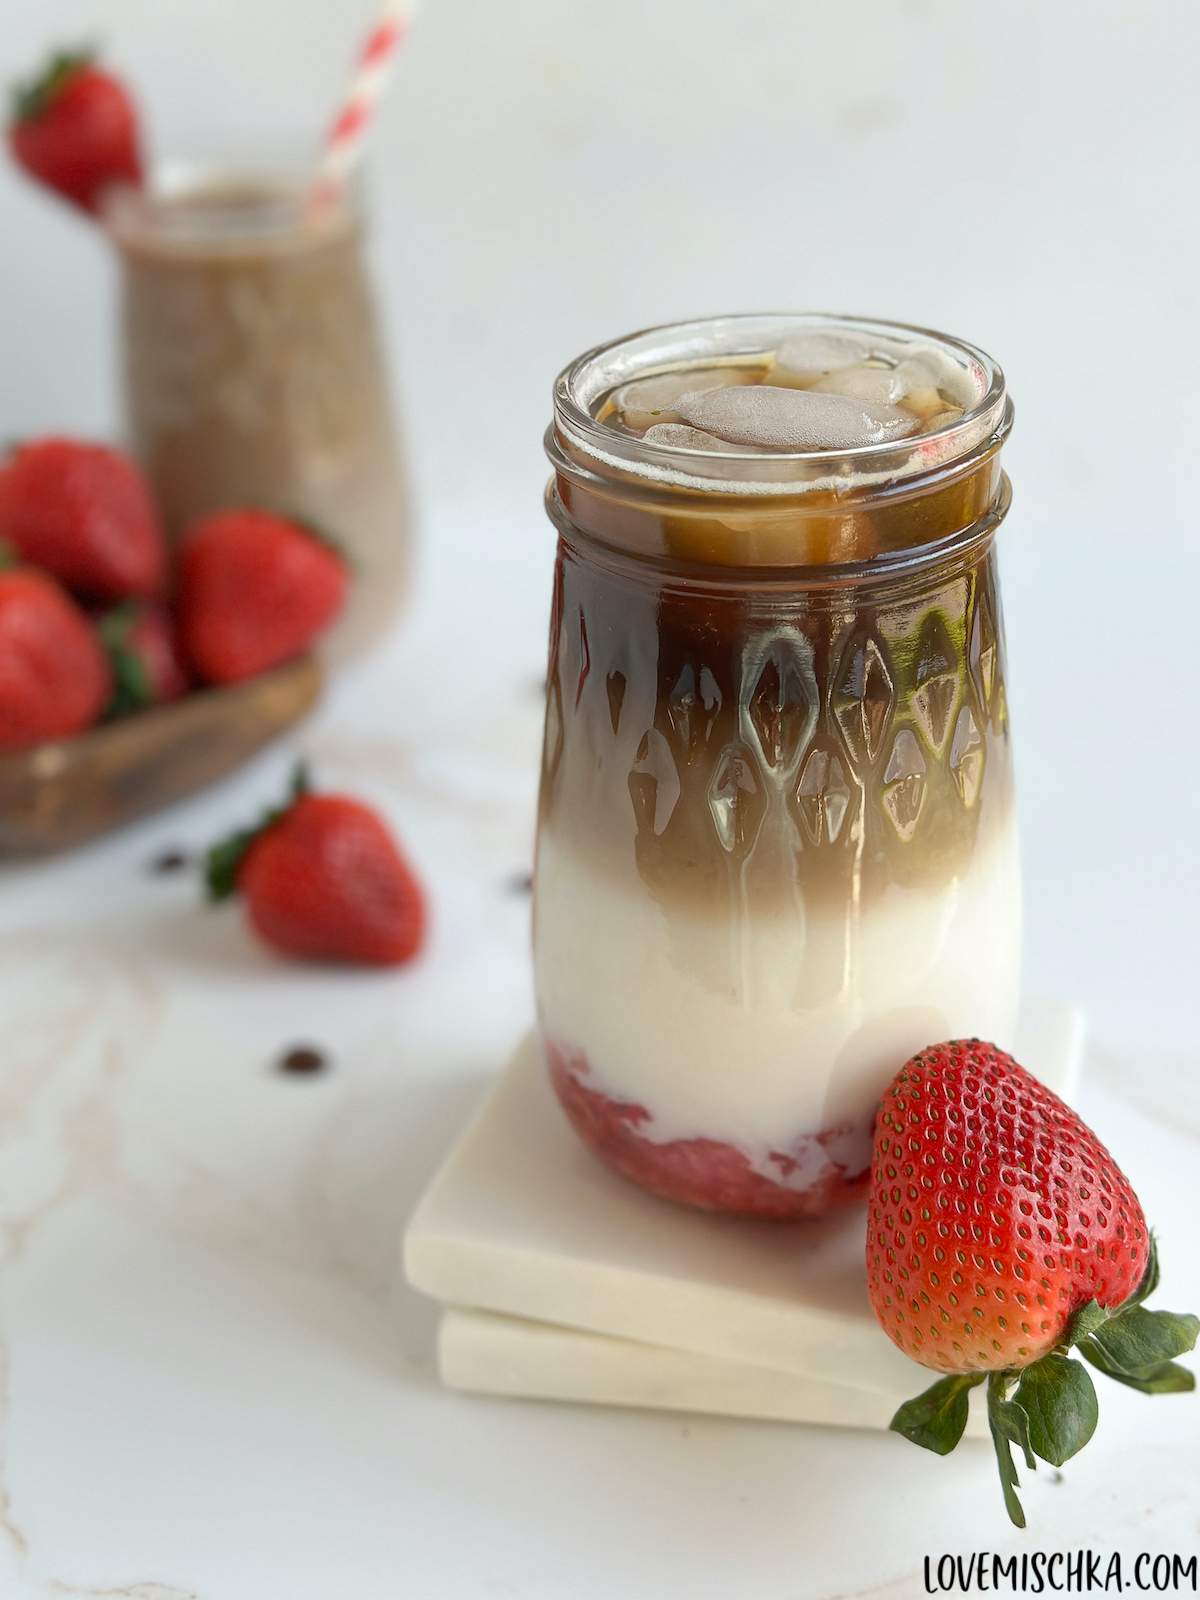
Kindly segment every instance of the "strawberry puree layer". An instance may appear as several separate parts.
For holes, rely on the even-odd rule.
[[[784,1220],[819,1215],[864,1196],[871,1153],[871,1124],[838,1128],[799,1140],[790,1151],[772,1152],[767,1161],[778,1168],[778,1181],[754,1169],[746,1155],[733,1145],[706,1138],[681,1139],[655,1144],[639,1130],[652,1119],[644,1106],[612,1099],[586,1083],[589,1068],[585,1056],[545,1040],[545,1049],[552,1082],[570,1122],[583,1141],[620,1175],[662,1198],[701,1209]]]
[[[719,1209],[802,1216],[827,1208],[868,1166],[871,1121],[882,1090],[904,1060],[931,1042],[972,1035],[1010,1043],[1017,1013],[1020,908],[1015,835],[1006,824],[976,850],[964,872],[939,884],[891,888],[864,904],[805,893],[780,875],[745,876],[725,914],[710,914],[693,899],[650,893],[632,869],[563,844],[552,827],[541,830],[535,896],[535,960],[540,1021],[561,1098],[580,1133],[626,1176],[662,1194]]]

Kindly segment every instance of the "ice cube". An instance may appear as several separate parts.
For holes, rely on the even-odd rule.
[[[915,414],[924,423],[931,417],[947,408],[947,402],[938,388],[924,387],[913,387],[905,391],[899,401],[905,409]]]
[[[959,405],[973,404],[977,397],[974,381],[958,362],[942,351],[930,346],[918,346],[913,348],[895,368],[895,375],[901,387],[899,393],[906,404],[910,404],[910,397],[920,392],[941,391]]]
[[[892,406],[868,405],[844,396],[768,385],[709,389],[679,395],[674,408],[684,422],[729,442],[761,449],[794,451],[850,448],[881,444],[914,432],[917,425],[913,416]]]
[[[810,331],[793,335],[781,344],[776,353],[776,366],[792,374],[814,377],[864,362],[868,352],[868,342],[863,338],[848,334]]]
[[[959,422],[964,414],[962,408],[948,408],[930,416],[923,421],[921,432],[926,433],[932,433]]]
[[[895,369],[885,367],[853,366],[827,374],[811,385],[813,392],[838,394],[873,405],[893,405],[903,396],[903,387],[898,381]]]
[[[627,428],[640,433],[656,424],[677,421],[673,406],[679,395],[697,388],[712,388],[749,382],[753,375],[745,369],[731,368],[705,368],[665,373],[630,382],[617,391],[612,398],[620,420]]]
[[[644,441],[674,448],[741,454],[747,453],[744,447],[738,446],[705,431],[679,423],[659,423],[649,427],[642,436]]]

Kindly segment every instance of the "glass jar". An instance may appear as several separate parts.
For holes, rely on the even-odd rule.
[[[195,519],[215,510],[251,505],[298,518],[328,533],[350,555],[357,573],[349,629],[357,638],[387,622],[401,599],[407,571],[408,515],[384,355],[364,257],[361,211],[354,191],[315,214],[301,176],[179,166],[146,192],[115,191],[105,215],[121,264],[123,386],[129,441],[155,487],[170,535],[177,539]]]
[[[547,446],[554,472],[546,502],[558,535],[535,888],[535,971],[540,1023],[552,1082],[577,1133],[618,1172],[660,1196],[713,1210],[779,1217],[817,1215],[864,1192],[876,1102],[887,1080],[912,1053],[935,1040],[978,1034],[1011,1048],[1019,992],[1020,888],[994,535],[1010,501],[998,454],[1012,422],[1001,372],[984,354],[955,340],[898,325],[812,317],[734,317],[657,329],[588,353],[559,376]],[[933,349],[969,382],[973,400],[921,436],[833,451],[690,450],[620,432],[598,416],[616,385],[683,366],[762,361],[798,331],[862,338],[890,361]]]

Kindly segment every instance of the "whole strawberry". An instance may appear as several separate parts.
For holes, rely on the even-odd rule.
[[[211,683],[229,683],[253,677],[302,653],[326,629],[343,607],[347,584],[346,565],[338,554],[304,526],[258,510],[231,510],[202,520],[189,532],[181,551],[179,613],[185,646],[198,674]]]
[[[108,662],[85,615],[49,576],[27,569],[0,570],[0,750],[15,750],[80,733],[97,722],[109,698],[111,683]]]
[[[426,919],[421,888],[383,820],[363,802],[341,795],[311,793],[302,769],[284,806],[269,813],[257,827],[238,833],[210,851],[206,875],[211,898],[221,899],[238,890],[244,895],[250,923],[264,940],[288,954],[308,959],[371,965],[399,965],[411,959],[421,947]]]
[[[99,636],[109,656],[113,679],[113,693],[106,713],[112,718],[179,699],[190,687],[190,678],[182,656],[173,619],[165,606],[152,602],[126,602],[104,614],[98,621]]]
[[[997,1047],[971,1039],[931,1047],[907,1062],[886,1091],[877,1114],[870,1185],[866,1267],[870,1302],[885,1332],[910,1358],[949,1375],[897,1411],[891,1428],[940,1455],[952,1451],[966,1426],[969,1389],[987,1381],[989,1418],[1008,1515],[1024,1527],[1011,1448],[1015,1444],[1031,1469],[1037,1456],[1058,1467],[1089,1442],[1098,1418],[1097,1398],[1087,1368],[1067,1354],[1073,1348],[1095,1369],[1146,1394],[1192,1390],[1194,1376],[1173,1359],[1195,1346],[1200,1319],[1143,1307],[1158,1281],[1154,1243],[1132,1187],[1107,1150],[1069,1107]]]
[[[117,79],[97,67],[89,51],[57,53],[35,81],[16,90],[9,132],[9,144],[19,164],[36,179],[86,211],[98,213],[105,190],[121,184],[141,185],[143,173],[138,116],[127,91]]]
[[[167,556],[161,522],[144,480],[131,459],[113,448],[52,436],[18,446],[0,471],[0,541],[12,547],[27,561],[51,573],[74,592],[103,601],[160,594],[166,582]]]

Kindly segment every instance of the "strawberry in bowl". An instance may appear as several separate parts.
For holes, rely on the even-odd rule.
[[[225,511],[199,521],[186,536],[180,555],[179,616],[184,645],[198,674],[210,684],[230,684],[254,677],[301,654],[334,621],[344,605],[348,581],[346,565],[340,554],[308,527],[266,512],[249,509]]]
[[[1192,1390],[1195,1378],[1175,1358],[1195,1347],[1200,1320],[1143,1305],[1158,1283],[1157,1253],[1141,1205],[1116,1161],[1074,1111],[996,1046],[969,1039],[931,1047],[911,1059],[890,1083],[877,1113],[870,1184],[866,1265],[869,1299],[882,1328],[906,1355],[945,1376],[897,1412],[891,1428],[938,1455],[952,1452],[965,1430],[970,1389],[986,1383],[988,1415],[1007,1512],[1016,1526],[1024,1526],[1012,1449],[1033,1469],[1037,1457],[1058,1467],[1087,1444],[1097,1424],[1098,1402],[1088,1367],[1147,1395]]]
[[[43,742],[74,736],[96,724],[111,696],[112,680],[109,663],[85,614],[50,576],[29,568],[0,570],[0,752],[23,750]]]
[[[104,602],[159,595],[166,585],[168,560],[161,520],[147,484],[134,462],[124,453],[107,446],[64,437],[46,437],[18,445],[0,469],[0,540],[26,561],[50,573],[73,592]]]

